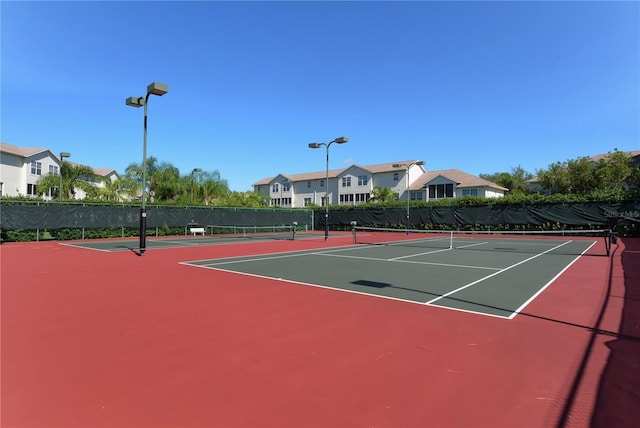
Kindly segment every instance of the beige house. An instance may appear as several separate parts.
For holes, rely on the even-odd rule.
[[[0,142],[0,196],[21,196],[42,197],[47,200],[52,200],[50,189],[38,189],[38,182],[43,175],[50,174],[59,174],[62,161],[48,148],[24,148]],[[87,181],[97,187],[105,187],[104,179],[115,181],[119,177],[114,169],[102,169],[92,168],[97,177],[91,180],[87,176]],[[80,189],[76,189],[75,199],[84,199],[87,195]],[[79,164],[70,163],[77,166]]]
[[[429,200],[467,196],[502,197],[508,189],[459,170],[454,169],[435,171],[427,171],[415,160],[403,161],[364,166],[353,165],[345,169],[328,170],[328,184],[326,178],[326,171],[298,174],[280,174],[274,177],[265,178],[253,184],[255,190],[269,196],[271,206],[292,207],[301,207],[312,205],[325,206],[327,194],[330,205],[358,205],[368,201],[375,186],[388,187],[395,193],[398,200]]]

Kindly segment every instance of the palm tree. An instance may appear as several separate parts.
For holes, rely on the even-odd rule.
[[[227,181],[222,179],[219,171],[215,170],[212,172],[204,171],[198,174],[196,181],[199,189],[201,189],[203,201],[205,205],[208,205],[215,202],[215,200],[221,200],[227,197],[229,191]]]
[[[93,198],[99,196],[99,190],[93,183],[95,180],[95,174],[92,168],[85,166],[63,161],[60,169],[62,176],[62,183],[61,195],[67,199],[75,199],[77,190],[81,190],[85,192],[88,197]],[[60,186],[60,175],[55,173],[48,173],[40,178],[37,184],[40,189],[47,189],[47,192],[41,192],[41,194],[52,193],[50,189],[58,189]]]
[[[373,202],[380,203],[391,202],[395,199],[395,194],[390,187],[381,186],[377,185],[372,189],[370,201]]]

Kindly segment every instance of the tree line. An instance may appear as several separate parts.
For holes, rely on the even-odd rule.
[[[586,196],[592,199],[640,197],[640,163],[628,153],[616,149],[596,161],[586,156],[550,164],[546,169],[539,169],[533,174],[524,170],[521,166],[513,167],[510,171],[479,175],[479,177],[499,185],[507,189],[506,197],[526,197],[533,194]],[[260,207],[269,206],[269,197],[260,192],[251,191],[245,192],[230,191],[227,182],[217,170],[207,171],[196,169],[187,174],[182,174],[177,167],[168,162],[162,162],[153,156],[146,160],[146,190],[148,194],[147,202],[183,205],[209,206]],[[104,188],[93,185],[97,180],[92,168],[63,161],[61,166],[62,180],[62,196],[57,192],[60,185],[60,174],[50,173],[42,176],[37,185],[39,189],[50,189],[46,192],[39,192],[58,199],[74,199],[78,190],[83,190],[87,201],[135,202],[141,199],[143,175],[141,163],[132,163],[127,166],[124,173],[115,180],[104,178]],[[371,204],[392,203],[396,196],[390,188],[376,186],[371,193]]]
[[[597,197],[638,197],[640,189],[640,162],[636,161],[629,153],[616,149],[596,161],[586,156],[550,164],[547,169],[540,169],[536,171],[535,175],[526,171],[519,166],[514,168],[509,172],[501,172],[490,174],[480,174],[480,178],[493,182],[508,189],[507,195],[524,195],[534,193],[540,193],[553,195],[562,194]]]
[[[187,174],[182,174],[179,169],[169,162],[162,162],[153,156],[146,159],[146,184],[147,202],[152,203],[162,203],[180,205],[254,207],[269,206],[267,195],[257,192],[246,192],[230,191],[227,180],[222,178],[219,171],[205,171],[197,168]],[[67,200],[74,199],[78,190],[82,190],[86,195],[85,201],[135,202],[141,200],[143,185],[143,163],[131,163],[126,167],[124,175],[120,175],[114,180],[108,177],[97,177],[90,167],[78,165],[63,161],[61,165],[61,174],[51,173],[42,176],[37,184],[38,189],[48,189],[48,192],[40,192],[53,198]],[[101,180],[104,187],[91,184]],[[61,194],[57,192],[62,181]]]

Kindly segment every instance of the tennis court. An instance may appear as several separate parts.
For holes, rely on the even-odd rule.
[[[427,234],[357,230],[355,240],[352,232],[332,232],[326,242],[322,232],[294,239],[195,236],[153,238],[149,241],[175,240],[180,244],[155,247],[140,258],[123,249],[86,250],[97,241],[11,243],[2,245],[2,426],[181,427],[527,427],[633,426],[638,419],[638,339],[640,241],[626,238],[618,241],[607,258],[607,241],[601,236],[509,236],[473,234]],[[136,238],[124,242],[135,248]]]
[[[295,226],[283,225],[261,226],[228,226],[208,225],[202,228],[206,233],[199,235],[187,234],[183,236],[157,237],[150,236],[146,241],[147,250],[155,250],[185,247],[195,247],[232,244],[260,240],[290,240],[311,239],[319,237],[318,233],[304,228],[298,230]],[[136,238],[125,239],[93,240],[72,242],[61,244],[70,246],[108,252],[131,251],[138,251],[138,242]]]
[[[514,235],[505,237],[492,234],[461,236],[454,242],[452,233],[421,233],[362,228],[356,242],[373,243],[377,245],[356,245],[319,251],[307,251],[184,262],[188,265],[325,288],[505,318],[512,318],[527,305],[582,255],[606,255],[607,251],[599,247],[609,245],[604,240],[598,245],[596,238],[583,234],[576,236],[557,236]]]

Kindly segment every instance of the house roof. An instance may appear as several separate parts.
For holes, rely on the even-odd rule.
[[[608,153],[598,154],[591,157],[590,158],[592,161],[597,162],[601,159],[605,158],[611,154],[611,152]],[[636,150],[634,151],[627,151],[623,152],[626,153],[632,157],[632,158],[639,157],[640,155],[640,150]]]
[[[82,166],[91,168],[96,176],[102,176],[102,177],[110,175],[111,173],[115,173],[117,176],[117,171],[116,173],[115,169],[103,168],[95,168],[90,166],[79,164],[75,162],[70,161],[66,161],[75,167]]]
[[[116,173],[114,174],[118,175],[116,170],[115,169],[103,168],[92,168],[94,172],[97,176],[107,176],[111,174],[112,173]]]
[[[18,147],[4,142],[0,142],[0,151],[3,152],[12,154],[23,157],[28,157],[40,153],[44,152],[49,150],[45,148],[28,148]]]
[[[330,170],[328,171],[329,178],[335,178],[350,168],[356,167],[374,173],[398,171],[398,168],[393,167],[394,164],[409,165],[418,161],[416,160],[410,160],[406,161],[394,162],[364,166],[353,164],[347,168]],[[295,182],[322,179],[326,177],[327,171],[319,171],[315,172],[298,174],[279,174],[273,177],[264,178],[255,183],[254,186],[265,185],[270,184],[273,180],[279,176],[283,176]]]
[[[431,181],[440,176],[444,177],[452,181],[457,183],[457,187],[461,188],[470,187],[488,187],[505,191],[509,190],[508,189],[489,181],[456,169],[446,169],[426,172],[416,179],[410,187],[410,190],[418,190],[423,188]]]

